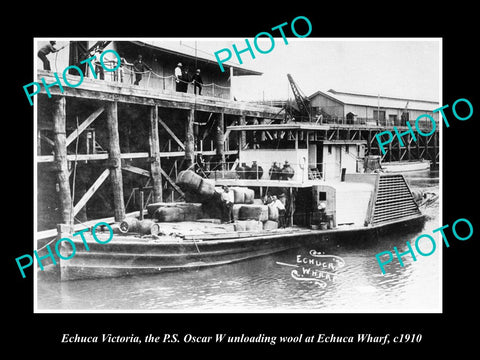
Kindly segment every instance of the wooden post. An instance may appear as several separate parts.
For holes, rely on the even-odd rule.
[[[221,166],[221,170],[225,170],[225,157],[224,134],[225,130],[224,121],[224,113],[222,112],[218,114],[217,122],[216,141],[216,153],[218,157],[219,157],[222,164]]]
[[[63,97],[55,97],[51,100],[54,102],[53,109],[54,150],[54,160],[56,164],[59,199],[62,223],[72,225],[73,223],[71,195],[69,180],[69,175],[67,157],[66,134],[66,99]]]
[[[123,182],[121,164],[121,154],[119,141],[118,122],[118,114],[117,101],[113,101],[107,105],[107,125],[109,141],[110,176],[112,184],[114,205],[114,217],[117,222],[122,221],[125,217],[125,210],[123,192]]]
[[[410,134],[408,137],[407,148],[407,152],[409,162],[410,161],[412,157],[411,154],[411,143],[413,140],[413,138]]]
[[[369,128],[368,133],[368,139],[367,144],[368,154],[371,155],[372,155],[372,150],[371,145],[372,139],[371,135],[371,131]]]
[[[428,143],[432,137],[432,135],[425,137],[425,158],[428,160],[432,160]]]
[[[140,214],[139,218],[140,220],[144,220],[144,216],[143,212],[144,206],[144,192],[141,188],[140,193],[140,199],[139,210]]]
[[[293,226],[294,212],[295,210],[294,201],[292,188],[290,186],[289,191],[289,218],[290,216],[289,222],[289,226],[291,227]],[[286,220],[285,218],[284,222]]]
[[[190,109],[187,119],[185,134],[185,160],[187,168],[193,165],[195,160],[194,155],[194,129],[193,125],[194,121],[195,111],[194,109]]]
[[[388,161],[391,162],[393,161],[392,156],[392,142],[389,142],[388,147]]]
[[[153,185],[153,202],[163,202],[162,176],[160,170],[161,166],[160,147],[159,137],[158,120],[158,106],[154,106],[151,108],[150,125],[150,155],[152,160],[151,165],[151,174]]]
[[[240,134],[240,140],[239,147],[242,151],[246,145],[246,133],[245,131],[241,131]],[[245,115],[241,114],[239,118],[239,124],[242,125],[246,125],[246,119]]]

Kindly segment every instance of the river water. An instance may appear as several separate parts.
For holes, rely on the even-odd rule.
[[[328,248],[312,247],[292,250],[269,256],[233,264],[192,271],[120,278],[63,282],[38,279],[36,285],[36,311],[41,312],[277,312],[334,312],[339,313],[384,312],[442,312],[442,246],[436,233],[437,249],[432,255],[424,257],[417,255],[417,261],[413,261],[411,255],[405,255],[403,268],[396,258],[385,267],[386,274],[382,274],[375,255],[384,251],[392,251],[396,245],[400,253],[407,250],[405,241],[413,242],[421,234],[432,234],[432,230],[440,227],[440,206],[439,200],[424,210],[428,219],[421,231],[388,234],[371,243],[345,246],[339,245]],[[438,171],[405,176],[412,189],[420,189],[439,193]],[[432,246],[428,242],[420,246],[424,253],[428,253]]]

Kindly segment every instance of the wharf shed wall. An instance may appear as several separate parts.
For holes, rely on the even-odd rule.
[[[401,121],[403,113],[408,113],[408,119],[412,124],[419,116],[427,114],[431,116],[437,123],[439,120],[439,113],[432,111],[440,106],[437,102],[430,101],[382,97],[377,97],[369,95],[342,93],[332,90],[325,92],[318,91],[309,97],[314,114],[321,109],[333,118],[338,119],[345,119],[354,114],[354,119],[363,124],[376,124],[378,117],[378,111],[380,111],[380,120],[386,121],[381,125],[392,126],[405,125],[405,121]],[[430,120],[426,118],[421,120],[422,127],[431,128]]]

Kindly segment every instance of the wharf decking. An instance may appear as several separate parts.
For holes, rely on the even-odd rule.
[[[135,104],[155,106],[177,109],[194,109],[198,111],[214,112],[235,115],[240,115],[263,118],[275,118],[279,113],[280,109],[276,107],[249,102],[241,101],[237,101],[216,97],[183,93],[165,89],[149,88],[131,84],[103,80],[93,79],[85,77],[80,85],[74,88],[66,86],[61,79],[64,92],[57,86],[50,87],[49,92],[53,95],[110,101],[115,101]],[[37,82],[41,84],[42,77],[46,84],[53,84],[56,80],[53,72],[42,70],[37,70]],[[67,81],[72,84],[76,84],[80,81],[80,76],[66,74]],[[48,94],[42,85],[40,94]]]

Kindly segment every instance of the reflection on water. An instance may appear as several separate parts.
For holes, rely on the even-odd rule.
[[[37,281],[37,307],[39,311],[61,310],[78,311],[124,311],[225,312],[286,312],[290,311],[311,312],[437,312],[441,310],[441,246],[437,246],[435,253],[427,257],[418,256],[415,263],[409,254],[404,257],[405,266],[401,267],[396,259],[386,267],[386,274],[382,275],[374,254],[397,247],[400,252],[407,251],[405,240],[414,241],[419,234],[429,233],[440,226],[438,201],[424,211],[429,217],[422,231],[384,236],[366,245],[338,245],[328,248],[298,249],[239,263],[193,271],[169,273],[158,275],[67,282]],[[292,267],[279,264],[295,264],[298,254],[308,256],[310,249],[341,257],[346,265],[335,270],[335,281],[326,281],[327,285],[324,289],[313,281],[300,281],[291,277]],[[412,188],[438,192],[438,173],[407,175],[407,180]]]

